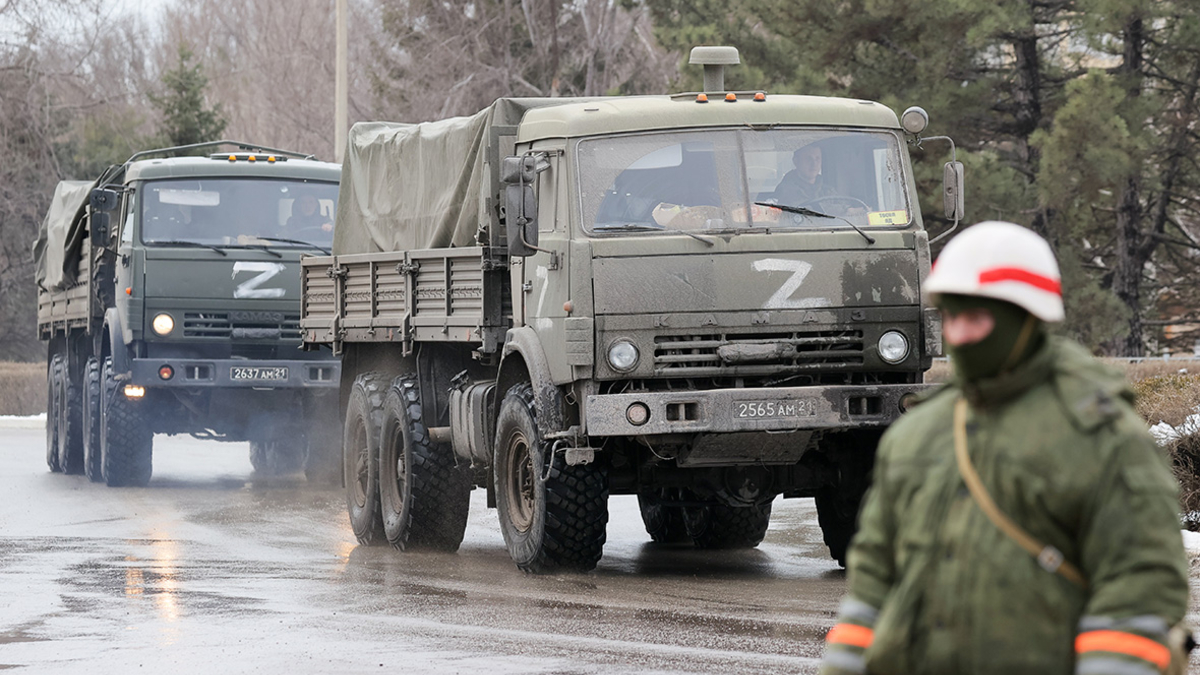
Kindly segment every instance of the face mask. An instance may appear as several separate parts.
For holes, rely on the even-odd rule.
[[[1023,309],[1011,303],[987,298],[946,294],[939,299],[938,307],[953,316],[969,309],[984,309],[991,313],[994,323],[992,331],[983,339],[978,342],[957,346],[944,343],[945,349],[954,364],[956,372],[969,383],[994,377],[1017,366],[1040,345],[1043,333],[1042,324]]]

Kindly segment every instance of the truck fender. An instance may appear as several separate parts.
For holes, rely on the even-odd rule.
[[[544,436],[565,428],[565,402],[561,389],[552,381],[548,362],[537,335],[531,327],[523,326],[509,330],[502,352],[497,381],[494,416],[498,414],[500,404],[509,389],[523,381],[528,381],[533,386],[539,430]]]
[[[113,361],[113,372],[119,374],[125,374],[130,372],[131,368],[129,353],[117,309],[113,307],[106,309],[104,322],[109,338],[109,344]]]

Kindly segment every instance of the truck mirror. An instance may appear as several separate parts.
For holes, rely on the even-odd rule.
[[[509,185],[520,184],[533,184],[537,171],[537,163],[534,157],[527,155],[525,156],[514,156],[506,157],[502,160],[501,173],[500,177],[502,182]]]
[[[94,245],[102,245],[107,240],[108,236],[110,221],[110,214],[106,212],[95,212],[91,214],[89,222],[89,235]]]
[[[964,167],[962,163],[957,161],[952,161],[944,164],[944,183],[943,190],[945,217],[957,222],[964,217],[965,209],[963,190],[964,178]]]
[[[118,204],[118,195],[117,191],[100,188],[96,188],[91,191],[89,196],[90,206],[93,211],[108,212],[115,210]]]
[[[537,214],[537,203],[532,184],[510,184],[505,189],[505,219],[509,256],[527,257],[535,253],[538,239]]]

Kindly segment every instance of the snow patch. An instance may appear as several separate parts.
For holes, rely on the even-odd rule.
[[[1200,555],[1200,532],[1194,532],[1183,530],[1182,533],[1184,546],[1189,556],[1195,556]]]
[[[47,417],[46,412],[34,415],[26,416],[0,416],[0,428],[44,428]]]
[[[1173,426],[1162,421],[1148,428],[1151,434],[1160,446],[1166,445],[1183,437],[1200,433],[1200,413],[1190,415],[1180,426]]]

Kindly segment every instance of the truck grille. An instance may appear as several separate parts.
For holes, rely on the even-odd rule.
[[[301,335],[299,325],[300,318],[298,314],[264,311],[235,311],[231,312],[184,312],[183,336],[191,338],[278,340],[299,340]]]
[[[728,374],[751,375],[767,375],[781,372],[815,370],[836,370],[863,364],[863,332],[859,330],[841,330],[785,333],[772,335],[713,334],[709,335],[664,335],[655,338],[654,362],[657,375],[674,376],[716,376]],[[739,362],[732,362],[721,356],[721,347],[728,347],[752,349],[756,346],[778,346],[779,355],[743,359]]]

